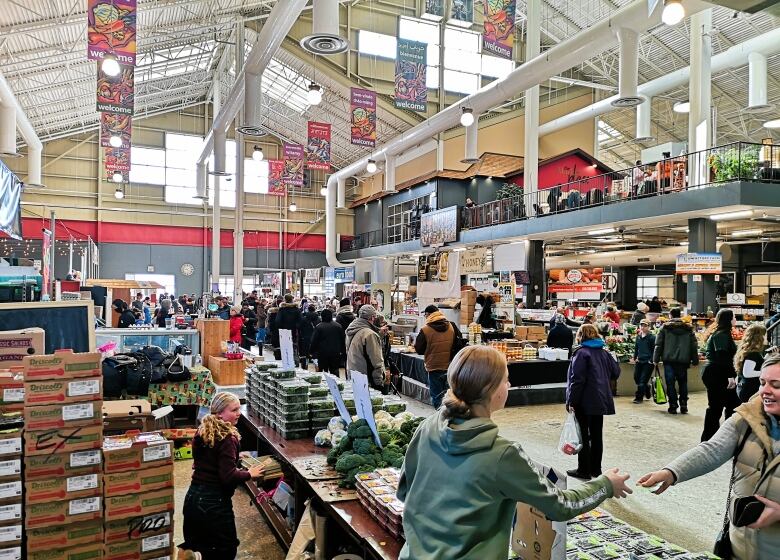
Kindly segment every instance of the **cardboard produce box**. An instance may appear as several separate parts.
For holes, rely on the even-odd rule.
[[[0,482],[0,504],[11,504],[20,503],[22,496],[22,491],[23,485],[20,477],[17,476],[15,479],[2,482]]]
[[[148,432],[154,428],[155,418],[151,409],[151,404],[148,400],[140,399],[135,399],[131,400],[103,401],[103,408],[104,432],[123,433],[130,431]]]
[[[102,355],[98,353],[75,353],[71,350],[57,350],[54,355],[32,356],[24,357],[24,381],[34,381],[50,379],[70,379],[88,377],[102,377]]]
[[[24,431],[24,450],[25,456],[46,455],[96,449],[100,449],[103,441],[103,428],[101,424],[92,426],[72,427],[35,431]]]
[[[0,459],[0,482],[3,482],[18,478],[21,476],[22,459],[18,457],[14,458]]]
[[[0,331],[0,368],[6,369],[15,366],[21,366],[26,356],[45,353],[45,331],[41,328],[35,327],[19,330],[14,330]]]
[[[105,518],[106,522],[131,517],[146,516],[151,514],[174,510],[174,491],[173,487],[150,492],[143,494],[135,494],[107,497],[105,499]]]
[[[102,495],[103,483],[102,474],[97,473],[66,477],[46,478],[25,481],[25,492],[24,499],[26,504],[44,503],[55,500],[68,500]]]
[[[23,505],[20,500],[16,503],[0,505],[0,525],[4,526],[21,522],[23,511]],[[0,556],[0,560],[2,560],[2,556]]]
[[[134,517],[110,521],[106,521],[104,527],[104,543],[122,542],[129,540],[136,540],[169,531],[172,531],[173,515],[173,511],[167,511],[144,516]]]
[[[173,551],[173,533],[169,531],[158,535],[147,536],[137,540],[130,540],[122,542],[108,543],[104,544],[104,557],[113,560],[151,560],[172,555]]]
[[[81,545],[76,547],[45,550],[28,553],[27,560],[99,560],[104,558],[102,542],[94,542],[96,543]]]
[[[51,501],[45,503],[29,504],[25,506],[24,522],[27,529],[74,523],[99,519],[103,518],[102,499],[99,495],[85,498],[79,498],[71,500]]]
[[[26,547],[27,553],[65,548],[72,548],[82,545],[102,542],[104,538],[103,520],[94,520],[86,522],[30,529],[26,530]]]
[[[154,468],[146,468],[123,472],[107,473],[104,477],[104,495],[107,497],[133,493],[145,493],[150,491],[173,487],[174,485],[173,470],[172,464]]]
[[[67,453],[58,453],[43,455],[26,456],[24,460],[25,470],[25,480],[55,477],[68,477],[98,473],[102,473],[102,454],[100,449],[91,449],[84,451],[78,451]]]
[[[102,401],[92,401],[91,402],[64,404],[60,405],[28,406],[24,408],[25,429],[33,431],[98,425],[102,427]]]
[[[24,383],[24,406],[54,405],[90,401],[102,401],[103,387],[103,378],[99,377],[70,380],[48,380],[28,382]]]
[[[166,440],[159,431],[121,436],[108,436],[103,441],[104,473],[112,473],[138,469],[142,468],[146,469],[171,464],[173,460],[173,442]]]
[[[0,527],[0,547],[5,547],[22,544],[23,528],[21,523]]]
[[[0,548],[0,560],[22,560],[22,546],[12,546],[10,547],[6,547]]]
[[[1,430],[0,433],[0,458],[4,459],[9,457],[20,456],[22,455],[22,438],[23,430],[19,428],[13,428],[15,429]]]
[[[0,411],[4,412],[19,411],[23,410],[25,394],[23,375],[21,371],[0,371]]]

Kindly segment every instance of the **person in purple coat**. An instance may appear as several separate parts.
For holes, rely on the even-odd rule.
[[[606,350],[604,341],[599,335],[595,326],[586,323],[578,330],[575,342],[577,346],[573,352],[569,369],[566,396],[566,410],[574,413],[580,428],[583,446],[578,455],[578,469],[566,471],[568,475],[577,478],[587,480],[601,475],[601,464],[603,452],[603,415],[615,415],[615,409],[611,385],[612,380],[616,380],[620,374],[619,366],[614,357]]]

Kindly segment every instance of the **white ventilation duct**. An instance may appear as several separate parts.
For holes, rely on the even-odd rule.
[[[386,192],[395,192],[396,186],[396,156],[392,155],[388,155],[385,162],[384,179],[384,185],[383,190]]]
[[[611,105],[615,107],[632,107],[642,103],[642,98],[637,94],[638,76],[638,34],[635,30],[627,28],[620,28],[617,33],[619,40],[619,90],[617,98],[611,101]]]
[[[479,115],[474,115],[474,123],[470,126],[464,128],[466,129],[465,136],[465,151],[464,158],[460,161],[463,163],[471,164],[479,161],[478,152],[478,121]]]
[[[337,186],[337,204],[338,208],[346,208],[346,178],[339,178]]]
[[[25,183],[29,186],[42,186],[41,176],[42,162],[41,162],[43,146],[27,116],[18,101],[6,79],[0,71],[0,104],[4,106],[10,106],[15,108],[16,113],[15,118],[16,122],[16,126],[25,142],[27,147],[27,156],[28,174]],[[16,151],[14,146],[13,152]]]
[[[11,157],[19,157],[16,148],[16,108],[12,105],[1,104],[0,107],[0,156]]]
[[[678,254],[686,252],[686,248],[678,246],[668,246],[654,249],[620,250],[590,254],[553,257],[546,257],[545,264],[547,269],[566,268],[576,268],[582,266],[595,266],[600,267],[619,266],[640,266],[645,265],[649,266],[675,263]]]
[[[768,102],[767,77],[767,59],[765,55],[757,52],[751,52],[748,57],[749,72],[748,106],[745,110],[749,112],[764,112],[772,107]]]
[[[654,139],[651,132],[652,99],[643,97],[644,101],[636,107],[636,131],[635,140],[640,141],[649,141]]]
[[[750,53],[755,52],[768,56],[780,53],[780,27],[732,47],[711,58],[711,70],[713,74],[732,68],[736,68],[745,64]],[[591,120],[598,116],[615,110],[611,103],[619,97],[617,95],[599,101],[593,104],[548,122],[540,126],[539,135],[543,136],[574,125]],[[651,98],[678,87],[688,84],[690,77],[690,67],[686,67],[640,85],[637,90],[640,95]],[[691,13],[687,7],[686,12]]]
[[[264,129],[260,127],[260,120],[258,113],[260,110],[262,90],[262,74],[246,72],[245,77],[245,86],[243,122],[238,129],[239,133],[251,136],[262,136],[266,134]]]
[[[323,55],[332,55],[344,52],[349,49],[349,42],[340,36],[339,21],[339,0],[312,0],[313,7],[312,20],[312,33],[300,40],[301,47],[314,54]]]

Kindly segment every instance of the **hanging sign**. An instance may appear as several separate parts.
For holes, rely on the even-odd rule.
[[[427,19],[439,20],[443,18],[444,14],[444,0],[425,0],[423,11],[421,15],[422,18]]]
[[[513,304],[515,299],[515,284],[511,282],[499,282],[498,287],[498,291],[500,299],[500,304]]]
[[[449,242],[453,242],[457,241],[458,231],[458,216],[459,214],[457,205],[423,214],[420,219],[420,244],[423,246],[439,246]]]
[[[409,291],[410,285],[410,277],[406,276],[398,277],[397,286],[397,291],[405,292]]]
[[[327,123],[322,123],[309,121],[307,127],[306,164],[309,169],[314,169],[326,171],[330,171],[331,167],[331,125]]]
[[[304,284],[320,284],[321,280],[321,268],[316,268],[312,269],[305,269]]]
[[[283,143],[284,165],[282,176],[282,182],[287,185],[303,186],[304,150],[303,146],[298,144]]]
[[[676,259],[676,274],[720,274],[722,271],[722,255],[719,253],[689,253],[678,255]]]
[[[436,280],[444,282],[448,281],[449,271],[449,252],[444,252],[439,254],[438,265],[438,269],[436,277]]]
[[[351,88],[350,95],[351,127],[351,144],[369,147],[375,147],[377,138],[376,127],[376,93],[372,91],[359,88]]]
[[[421,256],[418,260],[418,272],[417,270],[418,283],[421,282],[428,281],[428,256]]]
[[[548,292],[553,293],[564,292],[587,293],[601,293],[603,290],[603,268],[583,268],[579,269],[553,269],[548,272]]]
[[[121,140],[121,148],[129,149],[131,145],[132,119],[131,115],[101,112],[100,129],[100,143],[101,147],[112,147],[110,141],[113,136],[118,136]]]
[[[279,329],[279,333],[280,349],[283,369],[295,369],[297,364],[296,364],[293,346],[292,331],[288,329]]]
[[[516,0],[482,0],[484,20],[483,25],[483,52],[492,54],[501,58],[512,59],[514,41],[515,21]]]
[[[116,76],[108,76],[103,72],[98,62],[97,77],[97,100],[96,107],[98,112],[106,112],[132,115],[134,111],[134,67],[124,65],[120,65],[120,73]]]
[[[450,19],[470,25],[474,19],[473,6],[474,0],[452,0],[450,15]]]
[[[136,0],[87,0],[87,44],[89,60],[101,60],[106,53],[113,53],[121,64],[134,66],[136,62]]]
[[[399,38],[397,42],[397,51],[395,71],[395,90],[394,101],[397,108],[420,112],[425,112],[427,108],[426,63],[428,44]]]
[[[461,274],[480,273],[491,272],[491,269],[488,264],[487,259],[487,248],[476,248],[460,252],[460,268]]]
[[[285,196],[286,194],[286,186],[282,179],[282,174],[283,176],[285,162],[282,160],[268,160],[269,167],[268,176],[268,195]]]
[[[334,269],[333,276],[334,274],[334,283],[350,283],[354,282],[355,275],[354,274],[354,267],[339,267]]]
[[[105,171],[113,172],[117,171],[122,172],[130,172],[130,154],[131,152],[129,148],[110,148],[103,148],[104,152],[103,156]]]

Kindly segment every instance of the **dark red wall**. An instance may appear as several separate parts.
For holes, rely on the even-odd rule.
[[[539,166],[539,190],[544,189],[592,177],[606,173],[611,170],[592,165],[592,160],[577,154],[572,154]],[[594,188],[603,186],[603,181],[586,181],[577,184],[579,192],[586,192]],[[520,185],[524,185],[524,176],[521,174],[510,179],[511,182]]]

